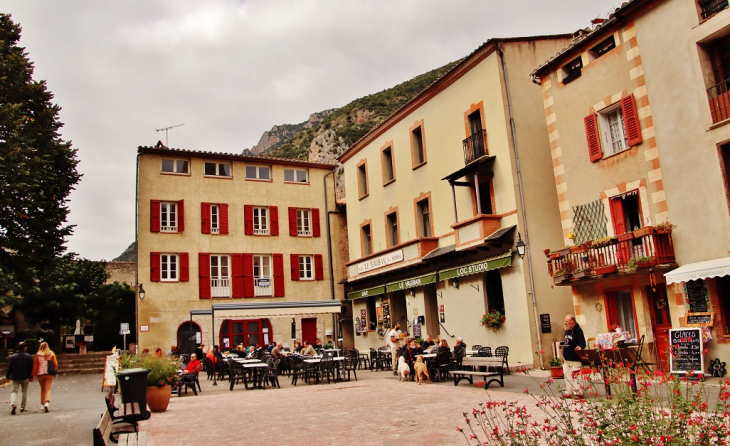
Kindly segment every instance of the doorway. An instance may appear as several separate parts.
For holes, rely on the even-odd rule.
[[[201,328],[194,322],[185,322],[178,327],[177,334],[177,345],[182,353],[187,354],[191,354],[195,352],[197,344],[201,338]]]
[[[310,344],[314,343],[317,337],[317,318],[301,318],[302,330],[302,341],[306,341]]]
[[[657,284],[654,292],[650,286],[647,286],[646,291],[649,297],[649,301],[652,326],[655,342],[655,349],[645,348],[645,352],[647,351],[656,356],[657,368],[664,371],[669,371],[669,331],[672,327],[670,312],[666,292],[666,284]],[[646,358],[646,354],[643,354],[644,358]]]
[[[436,288],[436,283],[427,285],[424,289],[425,321],[425,332],[430,335],[435,339],[437,339],[441,337],[438,315],[438,308]]]

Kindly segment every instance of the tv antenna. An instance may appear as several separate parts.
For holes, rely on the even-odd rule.
[[[155,129],[157,133],[164,131],[166,136],[166,140],[165,145],[167,147],[169,147],[168,142],[168,131],[171,129],[178,127],[184,126],[186,124],[177,124],[179,125],[175,125],[167,127],[156,129]]]

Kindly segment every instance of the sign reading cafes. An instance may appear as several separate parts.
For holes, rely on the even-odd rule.
[[[403,250],[398,250],[393,252],[368,260],[357,265],[358,274],[360,274],[376,269],[392,264],[397,263],[403,261]]]

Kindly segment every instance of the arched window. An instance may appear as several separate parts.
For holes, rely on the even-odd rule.
[[[177,331],[177,345],[180,349],[181,353],[190,354],[195,352],[197,344],[201,341],[201,330],[198,324],[194,322],[188,321],[180,325]]]
[[[498,270],[494,269],[487,272],[485,276],[485,286],[487,301],[487,311],[497,310],[504,315],[505,313],[505,309],[501,275]]]

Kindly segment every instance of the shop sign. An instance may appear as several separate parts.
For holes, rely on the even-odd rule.
[[[347,295],[348,300],[352,300],[366,297],[379,295],[385,293],[385,286],[379,286],[377,287],[371,288],[363,290],[352,292]]]
[[[436,282],[436,273],[427,275],[413,278],[389,284],[386,285],[386,292],[390,292],[408,289]]]
[[[487,272],[487,271],[504,267],[511,265],[512,255],[511,251],[499,255],[484,259],[480,261],[454,268],[444,270],[439,273],[439,280],[447,280],[452,278]]]
[[[381,256],[362,262],[357,265],[358,274],[360,274],[392,264],[400,262],[404,260],[403,250],[398,250],[393,252],[385,254]]]

